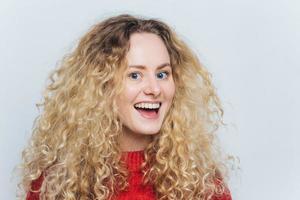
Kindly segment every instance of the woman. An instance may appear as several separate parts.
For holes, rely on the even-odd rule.
[[[225,168],[215,145],[215,133],[222,120],[222,109],[209,75],[193,53],[165,23],[157,20],[137,18],[129,15],[120,15],[106,20],[94,26],[80,41],[76,49],[64,59],[61,65],[51,76],[51,82],[46,90],[42,105],[43,111],[36,122],[30,145],[23,152],[23,164],[24,174],[22,184],[27,194],[27,200],[40,199],[140,199],[231,199],[229,191],[226,187],[223,172]]]

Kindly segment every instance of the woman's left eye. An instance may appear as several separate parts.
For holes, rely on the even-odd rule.
[[[169,73],[170,72],[165,71],[164,72],[160,72],[157,74],[157,78],[164,79],[166,79],[168,77]]]

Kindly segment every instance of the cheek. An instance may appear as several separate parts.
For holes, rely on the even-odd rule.
[[[165,88],[165,93],[166,97],[168,100],[172,100],[175,94],[175,84],[174,82],[170,82]]]
[[[126,105],[130,104],[130,105],[134,103],[135,100],[138,93],[137,89],[135,88],[137,87],[129,86],[125,86],[124,90],[120,96],[120,100],[119,98],[120,103],[118,104]]]

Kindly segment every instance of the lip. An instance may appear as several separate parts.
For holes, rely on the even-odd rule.
[[[143,114],[143,112],[141,111],[136,110],[141,117],[145,119],[155,120],[159,119],[160,113],[161,112],[157,112],[155,116],[148,116],[147,114]]]

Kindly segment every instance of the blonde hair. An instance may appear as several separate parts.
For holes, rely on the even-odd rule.
[[[153,184],[158,199],[208,199],[214,194],[224,192],[225,186],[224,176],[226,168],[222,161],[218,147],[215,142],[217,129],[222,123],[223,111],[218,97],[212,84],[210,73],[204,68],[190,48],[164,23],[158,20],[138,18],[130,15],[120,15],[115,17],[111,17],[96,25],[81,39],[76,49],[64,58],[59,68],[52,73],[50,77],[51,81],[45,91],[43,102],[37,105],[43,108],[43,112],[35,121],[32,137],[28,146],[23,152],[23,174],[21,186],[25,191],[29,191],[31,182],[44,174],[44,179],[40,192],[41,199],[109,199],[120,190],[124,189],[128,186],[127,179],[127,173],[121,158],[121,152],[117,140],[118,136],[122,131],[122,125],[119,119],[115,100],[122,90],[121,86],[126,68],[126,61],[125,56],[129,49],[129,38],[132,33],[143,32],[153,33],[161,37],[169,52],[176,90],[172,105],[159,132],[145,150],[144,177],[144,183]]]

